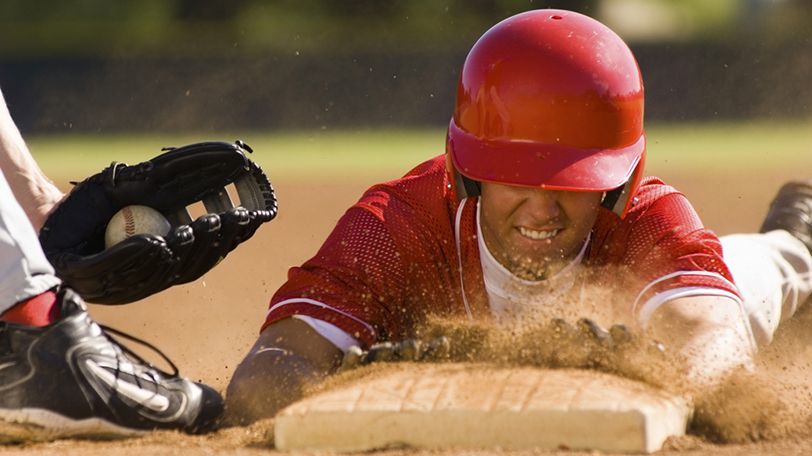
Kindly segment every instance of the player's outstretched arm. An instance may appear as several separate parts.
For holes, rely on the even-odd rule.
[[[0,167],[8,182],[14,195],[24,210],[35,229],[39,231],[43,224],[49,211],[64,195],[42,171],[30,153],[20,133],[11,116],[1,91],[0,93]]]
[[[277,411],[302,397],[304,387],[309,384],[320,381],[335,370],[342,360],[343,354],[337,347],[317,333],[307,323],[291,318],[287,318],[269,326],[263,331],[254,345],[237,368],[227,389],[225,419],[228,424],[239,425],[251,423],[260,419],[274,416]]]
[[[666,302],[655,312],[649,324],[649,329],[654,337],[664,342],[666,346],[680,356],[686,364],[682,366],[687,379],[693,387],[715,386],[727,374],[739,367],[752,365],[755,347],[740,306],[733,299],[717,296],[691,296]]]

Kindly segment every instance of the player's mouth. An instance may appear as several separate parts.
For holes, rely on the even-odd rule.
[[[552,238],[559,233],[560,229],[544,230],[534,230],[519,226],[518,229],[521,235],[527,238],[535,240],[543,240]]]

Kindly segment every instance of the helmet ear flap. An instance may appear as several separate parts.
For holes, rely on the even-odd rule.
[[[481,183],[464,176],[455,169],[449,149],[446,154],[446,167],[449,178],[449,182],[453,191],[457,197],[457,201],[470,197],[475,197],[481,194]],[[446,147],[451,148],[450,144]]]
[[[619,187],[612,190],[607,191],[602,201],[601,206],[617,214],[621,219],[624,218],[635,202],[635,196],[642,180],[642,175],[645,159],[645,152],[640,158],[632,174],[626,183]]]
[[[601,201],[601,206],[609,210],[618,213],[615,209],[618,202],[625,192],[628,182],[627,182],[622,186],[605,192]]]
[[[464,176],[459,173],[455,173],[458,181],[457,185],[459,189],[461,183],[464,190],[465,195],[462,197],[475,197],[481,195],[481,186],[480,182],[471,179]]]
[[[601,204],[601,206],[613,212],[622,218],[623,218],[630,194],[631,180],[629,180],[622,186],[606,192]]]

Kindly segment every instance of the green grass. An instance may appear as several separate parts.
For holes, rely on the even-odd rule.
[[[210,134],[167,136],[97,135],[41,136],[28,139],[28,146],[46,174],[74,178],[105,167],[114,160],[131,164],[148,159],[159,153],[162,146],[177,146],[203,140],[220,140],[229,141],[239,138],[245,140],[253,149],[252,159],[261,164],[271,177],[278,175],[352,176],[375,175],[386,173],[402,174],[422,160],[444,152],[444,132],[440,130],[362,130],[358,131],[312,131],[277,133],[244,132],[239,134]]]
[[[148,159],[157,154],[163,146],[180,145],[204,139],[230,140],[242,138],[255,149],[253,157],[272,176],[332,176],[336,178],[364,176],[400,175],[422,160],[444,152],[444,131],[439,129],[409,130],[376,130],[337,130],[265,133],[254,132],[183,135],[79,135],[37,136],[28,139],[29,146],[46,173],[55,177],[77,179],[99,170],[114,160],[132,163]],[[690,171],[727,172],[762,170],[799,166],[812,171],[812,121],[794,121],[785,123],[769,122],[652,125],[648,127],[648,169],[653,172],[675,172]]]
[[[694,124],[656,125],[648,129],[648,168],[654,170],[727,172],[768,170],[793,166],[798,166],[807,171],[801,175],[812,175],[812,119],[803,121]]]

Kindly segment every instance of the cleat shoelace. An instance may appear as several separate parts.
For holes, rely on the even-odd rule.
[[[103,330],[106,337],[128,357],[137,361],[150,370],[159,373],[165,377],[176,378],[179,376],[179,370],[172,360],[157,347],[146,341],[111,327],[99,324],[99,327]],[[120,337],[136,343],[148,348],[159,355],[171,368],[172,372],[167,372],[161,369],[149,362],[115,338]],[[122,359],[117,355],[118,364],[122,364]]]

